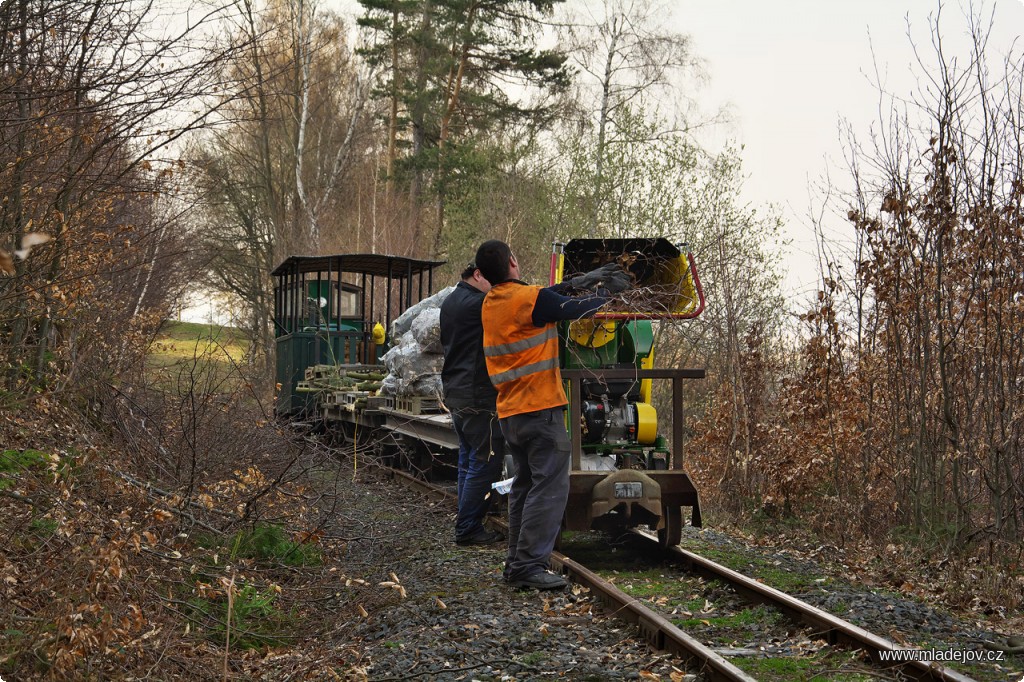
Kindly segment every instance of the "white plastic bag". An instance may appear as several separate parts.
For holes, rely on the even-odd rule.
[[[505,495],[509,494],[510,491],[515,480],[515,477],[495,482],[491,486],[497,493]]]

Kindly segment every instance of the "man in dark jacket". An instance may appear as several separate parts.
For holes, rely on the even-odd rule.
[[[499,533],[486,529],[483,524],[490,503],[488,495],[492,484],[500,478],[506,445],[496,415],[497,392],[488,375],[483,353],[483,331],[481,321],[481,306],[490,285],[473,263],[462,272],[462,279],[440,308],[440,333],[444,356],[442,379],[445,404],[451,413],[454,428],[459,438],[458,512],[454,539],[458,545],[486,545],[502,541],[504,537]]]

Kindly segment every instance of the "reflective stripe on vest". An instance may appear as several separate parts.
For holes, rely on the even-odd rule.
[[[541,345],[550,339],[558,335],[554,326],[550,326],[543,329],[542,333],[530,338],[524,339],[511,343],[485,347],[484,351],[485,355],[490,357],[514,353]]]
[[[527,375],[555,368],[558,364],[557,358],[537,362],[521,367],[492,375],[491,376],[492,383],[497,385],[523,377]]]
[[[485,298],[481,313],[484,330],[484,352],[488,373],[498,392],[497,409],[500,418],[567,404],[559,370],[559,348],[557,327],[554,323],[537,328],[532,322],[532,312],[540,287],[514,282],[506,282],[493,287]]]

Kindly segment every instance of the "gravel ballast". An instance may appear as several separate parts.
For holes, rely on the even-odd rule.
[[[633,626],[611,617],[585,588],[571,584],[567,590],[544,592],[511,588],[500,579],[506,549],[503,543],[482,547],[459,547],[453,542],[454,510],[450,504],[431,501],[391,480],[367,472],[340,491],[344,519],[355,527],[339,533],[351,535],[343,571],[388,594],[363,615],[359,604],[344,625],[358,660],[350,660],[353,679],[384,680],[525,680],[555,678],[581,680],[693,680],[683,660],[651,649]],[[995,639],[996,635],[922,603],[831,579],[797,596],[882,635],[917,646],[953,647]],[[716,530],[687,529],[687,536],[711,547],[739,548],[785,571],[799,573],[813,585],[824,572],[816,564],[765,548],[745,545]],[[1011,656],[1006,665],[986,668],[1001,679],[1020,666]]]
[[[349,544],[349,555],[359,563],[366,554],[375,557],[361,577],[371,584],[398,582],[402,590],[387,584],[395,596],[363,617],[357,612],[351,631],[362,657],[351,673],[372,680],[525,680],[555,678],[580,680],[685,679],[683,661],[650,648],[633,627],[607,615],[586,589],[574,584],[567,589],[546,592],[511,588],[501,580],[506,545],[501,543],[482,547],[459,547],[453,542],[454,511],[446,504],[427,501],[425,497],[400,488],[396,482],[366,476],[345,495],[345,518],[361,518],[360,539]],[[353,576],[353,565],[343,569]]]

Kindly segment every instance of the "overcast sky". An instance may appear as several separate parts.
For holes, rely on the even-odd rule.
[[[932,58],[928,19],[936,17],[937,0],[676,0],[672,26],[693,38],[695,51],[709,62],[710,82],[701,98],[706,108],[730,102],[735,123],[726,133],[745,145],[742,157],[747,174],[746,195],[753,203],[775,202],[785,213],[790,246],[788,288],[797,296],[816,290],[813,232],[809,222],[810,206],[821,204],[807,188],[819,182],[830,165],[834,184],[848,187],[848,173],[844,174],[838,122],[846,118],[859,136],[866,137],[880,110],[874,65],[884,86],[890,91],[907,97],[916,86],[911,76],[915,60],[907,28],[928,60]],[[997,66],[1024,28],[1024,3],[1020,0],[986,1],[986,16],[994,11],[995,23],[989,44],[993,67]],[[960,2],[948,0],[943,7],[940,24],[945,48],[964,51],[967,24]]]

